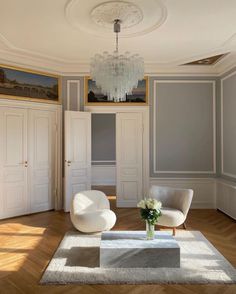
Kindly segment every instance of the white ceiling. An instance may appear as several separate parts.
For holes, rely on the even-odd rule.
[[[231,0],[126,0],[135,4],[142,12],[143,18],[136,27],[123,31],[123,36],[120,40],[120,51],[129,51],[139,54],[144,57],[146,72],[151,74],[172,73],[216,74],[236,65],[236,0]],[[0,62],[42,69],[63,74],[81,74],[89,72],[89,60],[96,53],[114,50],[115,40],[114,34],[109,32],[109,27],[96,26],[94,21],[91,17],[91,12],[93,8],[106,1],[96,0],[13,0],[0,0]],[[181,64],[227,52],[232,52],[214,66],[180,66]]]

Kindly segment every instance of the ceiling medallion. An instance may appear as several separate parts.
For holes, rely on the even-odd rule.
[[[142,21],[143,19],[143,15],[141,9],[136,5],[132,3],[121,1],[111,1],[113,2],[108,2],[102,3],[95,7],[91,12],[91,19],[98,25],[109,28],[110,29],[113,25],[115,19],[119,19],[122,24],[122,29],[130,28],[131,27],[136,25]]]
[[[119,19],[122,26],[122,32],[120,33],[120,37],[135,37],[149,33],[155,30],[163,24],[167,18],[167,9],[161,0],[142,0],[112,1],[91,0],[87,1],[81,0],[69,0],[66,5],[65,10],[65,15],[67,22],[76,29],[93,35],[110,38],[112,34],[112,27],[114,19]]]

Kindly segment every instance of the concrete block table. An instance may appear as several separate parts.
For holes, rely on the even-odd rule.
[[[180,248],[175,239],[169,233],[160,231],[156,232],[154,240],[146,240],[146,231],[110,231],[106,232],[103,232],[101,237],[100,254],[100,268],[158,268],[163,267],[172,268],[176,268],[180,267]]]

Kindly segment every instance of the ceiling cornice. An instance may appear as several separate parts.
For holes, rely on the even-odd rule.
[[[76,62],[70,63],[60,60],[60,62],[56,59],[45,58],[45,56],[37,56],[30,54],[26,52],[17,52],[14,50],[4,49],[0,49],[0,63],[8,65],[23,67],[31,69],[38,70],[46,71],[50,73],[57,74],[64,76],[74,76],[89,75],[89,63],[83,62]],[[216,64],[211,66],[186,66],[175,64],[167,64],[153,63],[151,62],[145,63],[145,74],[151,76],[159,75],[167,76],[175,75],[182,76],[180,75],[203,76],[220,76],[231,69],[236,66],[236,54],[231,54]]]

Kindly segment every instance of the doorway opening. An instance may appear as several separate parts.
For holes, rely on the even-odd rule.
[[[113,201],[117,207],[136,207],[138,201],[146,195],[149,185],[149,166],[148,162],[149,158],[148,122],[148,108],[141,111],[131,112],[123,108],[119,111],[108,108],[104,113],[99,109],[90,109],[84,112],[68,111],[65,112],[65,187],[64,210],[69,212],[72,197],[78,192],[91,189],[96,187],[110,196],[117,196]]]
[[[91,147],[92,151],[91,158],[91,179],[92,189],[99,190],[105,193],[111,201],[115,206],[116,200],[116,114],[112,113],[92,113],[91,118]]]

